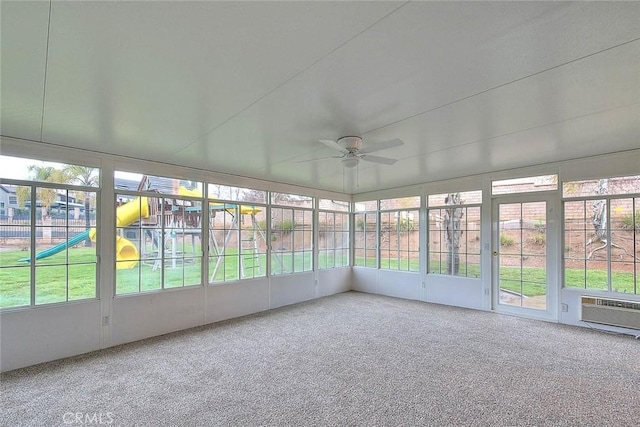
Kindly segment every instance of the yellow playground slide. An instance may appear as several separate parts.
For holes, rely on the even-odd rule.
[[[125,227],[143,218],[149,218],[149,209],[147,197],[139,197],[117,208],[116,213],[116,227]],[[121,236],[116,236],[116,269],[128,269],[133,268],[137,265],[139,257],[138,249],[132,242]],[[91,228],[89,236],[95,243],[97,239],[95,228]]]
[[[193,197],[202,197],[202,191],[195,189],[191,190],[181,185],[178,190],[179,195]],[[245,214],[254,215],[260,212],[261,209],[250,206],[239,205],[240,213],[244,215]],[[210,202],[210,209],[223,209],[227,210],[236,207],[236,205],[230,204],[214,203]],[[215,198],[209,197],[210,200],[216,200]]]

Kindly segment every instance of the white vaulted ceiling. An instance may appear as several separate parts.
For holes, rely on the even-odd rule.
[[[336,191],[356,193],[637,148],[640,148],[640,2],[196,2],[1,2],[1,61],[1,135]],[[392,167],[360,162],[358,185],[344,178],[337,158],[305,163],[299,161],[336,154],[317,140],[360,134],[366,145],[400,137],[406,144],[376,154],[399,159]]]

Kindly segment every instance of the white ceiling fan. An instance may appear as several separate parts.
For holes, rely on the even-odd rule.
[[[398,160],[391,158],[371,155],[370,153],[400,146],[404,144],[403,140],[395,139],[363,147],[363,141],[361,137],[355,136],[347,136],[339,138],[337,141],[329,140],[319,140],[323,144],[342,153],[342,155],[306,160],[307,161],[313,161],[331,158],[341,159],[342,165],[346,168],[353,168],[358,165],[360,160],[375,163],[389,165],[393,164]]]

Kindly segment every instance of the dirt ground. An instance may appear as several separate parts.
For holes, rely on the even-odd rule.
[[[602,246],[601,250],[596,250],[588,261],[588,268],[595,270],[599,269],[607,270],[607,248],[601,240],[585,246],[585,242],[593,236],[588,230],[586,240],[584,232],[568,232],[565,238],[564,254],[567,267],[584,268],[584,260],[593,250]],[[612,259],[615,263],[615,271],[623,271],[632,272],[634,268],[634,257],[640,261],[640,236],[637,241],[634,256],[634,234],[632,230],[617,230],[613,236]],[[546,239],[543,238],[544,234],[536,230],[523,230],[522,237],[523,241],[522,248],[524,263],[527,267],[545,267]],[[501,245],[501,265],[519,266],[521,261],[517,256],[509,257],[508,254],[519,255],[520,249],[520,230],[509,230],[502,233],[513,240],[512,245]]]

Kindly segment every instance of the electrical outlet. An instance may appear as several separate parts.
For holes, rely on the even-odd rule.
[[[104,326],[108,326],[110,321],[110,317],[108,316],[103,316],[102,321],[102,325]]]
[[[562,305],[561,303],[561,311],[564,312],[568,312],[568,304],[563,303]]]
[[[485,290],[484,288],[484,294],[485,296],[489,296],[490,294],[490,289],[486,288]]]

